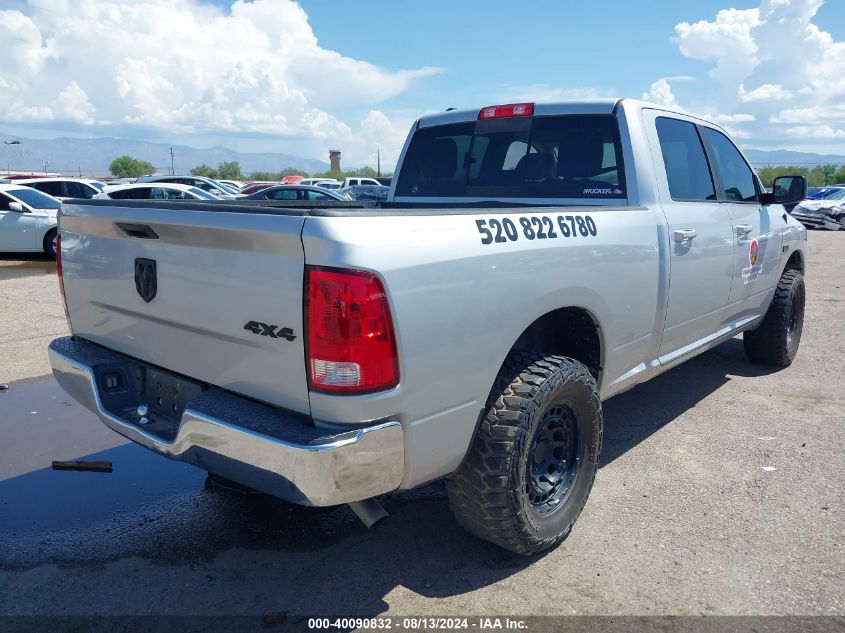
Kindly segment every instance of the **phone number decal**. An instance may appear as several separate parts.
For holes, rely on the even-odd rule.
[[[507,217],[501,219],[475,220],[477,228],[481,236],[481,243],[485,245],[517,241],[521,236],[527,240],[585,237],[597,237],[597,225],[591,216],[574,215],[562,215],[555,217],[545,216],[518,217],[518,225],[511,219]]]

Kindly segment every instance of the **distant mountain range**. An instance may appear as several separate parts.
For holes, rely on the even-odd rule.
[[[819,165],[829,164],[840,165],[845,164],[845,155],[826,155],[781,149],[775,150],[744,149],[743,152],[754,167],[787,165],[788,166],[802,166],[810,168]]]
[[[145,141],[108,138],[79,139],[75,138],[60,138],[49,140],[20,138],[20,145],[0,145],[0,169],[6,170],[7,165],[14,169],[30,171],[43,171],[45,161],[49,161],[46,168],[48,172],[59,172],[67,175],[80,174],[96,177],[108,175],[110,162],[118,156],[127,155],[150,162],[162,173],[170,170],[170,145]],[[181,145],[173,145],[175,173],[187,173],[191,168],[203,164],[213,167],[224,161],[238,161],[245,175],[255,171],[280,171],[290,166],[311,173],[329,170],[329,164],[323,161],[280,152],[244,153],[220,146],[202,149]],[[770,165],[797,165],[809,167],[824,164],[845,164],[845,155],[826,155],[788,150],[766,150],[748,149],[744,152],[755,167]]]
[[[104,176],[109,174],[109,165],[117,156],[126,155],[151,162],[159,172],[168,172],[171,166],[170,145],[145,141],[108,138],[81,139],[75,138],[60,138],[48,140],[20,138],[21,143],[13,145],[0,145],[0,169],[5,170],[9,166],[14,170],[39,171],[44,169],[45,160],[50,162],[45,169],[50,172],[58,172],[68,175]],[[283,153],[244,153],[220,146],[202,149],[181,145],[173,145],[175,173],[186,173],[192,168],[202,164],[216,168],[219,163],[225,161],[238,161],[245,175],[255,171],[280,171],[290,166],[311,173],[329,170],[329,162]]]

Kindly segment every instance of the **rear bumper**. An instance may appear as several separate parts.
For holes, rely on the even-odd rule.
[[[164,456],[189,463],[242,484],[301,505],[328,506],[362,500],[397,489],[402,479],[404,467],[403,431],[398,421],[385,421],[341,433],[316,428],[306,416],[260,404],[212,387],[203,391],[188,401],[180,418],[168,433],[152,432],[141,422],[136,410],[149,399],[143,388],[133,387],[134,377],[144,364],[78,338],[64,337],[53,341],[48,348],[54,374],[61,387],[76,400],[97,415],[106,426],[135,442]],[[108,393],[103,374],[115,372],[127,377],[125,388],[118,393]]]

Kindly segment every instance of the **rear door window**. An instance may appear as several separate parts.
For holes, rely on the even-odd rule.
[[[622,199],[627,198],[618,123],[613,115],[565,115],[491,119],[423,128],[416,132],[410,144],[397,182],[396,195],[415,197],[569,198],[597,198]]]
[[[89,199],[93,197],[97,192],[94,188],[78,182],[69,181],[65,183],[67,192],[67,196],[72,198]]]
[[[29,186],[49,195],[56,197],[66,197],[67,195],[64,182],[59,181],[43,181],[29,184]]]
[[[297,190],[293,189],[278,189],[268,193],[266,196],[267,199],[276,200],[298,200]]]
[[[695,125],[689,122],[660,116],[656,120],[656,126],[669,187],[672,200],[691,201],[716,200],[716,192],[704,148]]]
[[[110,197],[118,199],[150,199],[150,194],[153,188],[149,187],[138,187],[119,191],[110,194]]]

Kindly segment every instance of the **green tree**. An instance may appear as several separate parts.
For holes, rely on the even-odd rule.
[[[113,160],[110,165],[110,171],[113,176],[120,178],[134,178],[154,173],[155,167],[150,162],[134,158],[127,155],[123,155]]]
[[[368,177],[375,178],[378,174],[377,170],[369,166],[363,166],[357,170],[357,172],[355,175],[362,177]]]
[[[809,179],[810,171],[807,167],[783,166],[766,166],[757,170],[758,174],[761,178],[765,187],[772,188],[774,179],[779,176],[790,175],[801,175]]]
[[[224,161],[219,164],[217,170],[217,175],[210,177],[231,180],[240,180],[244,178],[239,161]]]
[[[255,171],[250,173],[248,179],[254,181],[276,181],[280,180],[278,173],[274,173],[265,171]]]
[[[821,169],[824,179],[824,185],[832,184],[835,182],[834,177],[836,170],[836,166],[831,164],[821,165]]]
[[[194,176],[210,178],[218,178],[218,171],[202,163],[202,165],[192,168],[189,173]]]

